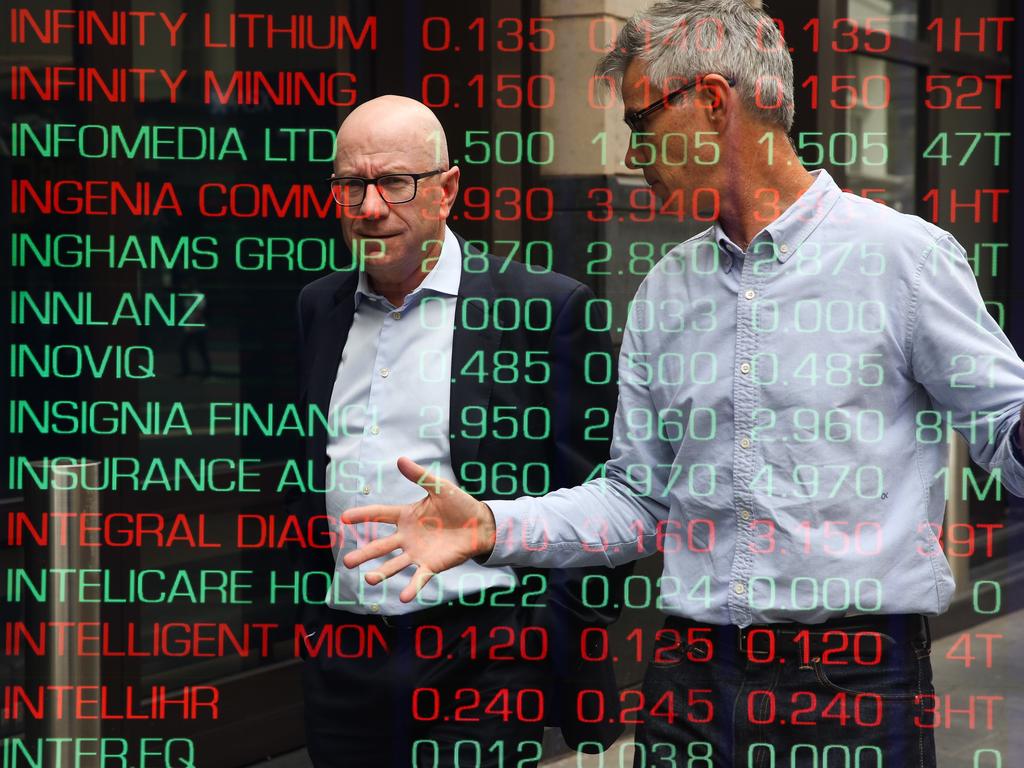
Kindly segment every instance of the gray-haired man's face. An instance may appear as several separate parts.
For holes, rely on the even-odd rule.
[[[675,190],[683,190],[687,200],[694,189],[713,186],[712,180],[718,176],[716,162],[719,157],[717,129],[695,88],[690,90],[644,118],[641,130],[631,135],[625,158],[626,167],[642,170],[645,179],[660,200],[666,201]],[[622,95],[625,113],[640,111],[687,83],[668,83],[665,89],[651,83],[644,63],[634,60],[627,67],[622,82]]]

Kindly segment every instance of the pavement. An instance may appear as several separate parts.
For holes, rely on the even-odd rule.
[[[937,640],[933,643],[932,662],[935,687],[940,698],[939,709],[942,725],[935,731],[939,768],[1024,768],[1024,655],[1016,656],[1018,638],[1024,637],[1024,611],[1016,611]],[[557,735],[549,731],[545,752],[550,755],[540,764],[546,768],[631,768],[633,753],[629,731],[604,755],[585,755],[573,753],[550,754],[559,749]],[[252,768],[313,768],[304,749],[250,767]],[[911,768],[902,766],[885,766],[889,768]]]

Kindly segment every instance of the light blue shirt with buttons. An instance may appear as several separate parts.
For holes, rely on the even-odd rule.
[[[416,570],[412,566],[378,585],[370,587],[363,577],[389,558],[376,559],[351,570],[340,562],[345,553],[374,539],[392,534],[395,526],[383,524],[341,524],[340,515],[347,508],[373,504],[405,504],[422,498],[424,490],[406,479],[396,470],[396,457],[406,455],[440,477],[457,483],[450,458],[450,402],[452,347],[456,306],[463,265],[457,237],[446,228],[443,246],[435,266],[399,308],[372,290],[365,272],[360,274],[355,295],[356,309],[330,398],[330,423],[339,425],[328,441],[326,510],[336,540],[334,585],[327,602],[331,607],[357,613],[406,614],[488,589],[513,585],[517,580],[511,568],[488,568],[471,562],[434,577],[415,600],[407,604],[397,598]]]
[[[613,565],[662,550],[665,568],[653,591],[661,610],[703,622],[741,626],[782,621],[814,623],[851,613],[942,613],[955,592],[952,576],[937,539],[951,482],[946,468],[951,427],[967,439],[973,459],[1016,495],[1024,495],[1024,469],[1010,447],[1024,397],[1024,365],[986,309],[964,251],[951,235],[923,220],[841,191],[825,171],[818,171],[808,191],[741,251],[717,225],[677,247],[654,267],[632,302],[619,361],[620,392],[606,477],[541,497],[491,502],[499,538],[488,564],[528,563],[540,566]]]

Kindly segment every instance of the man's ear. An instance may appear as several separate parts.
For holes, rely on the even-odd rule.
[[[448,217],[457,199],[459,190],[460,168],[453,165],[442,177],[442,198],[440,202],[440,213],[443,218]]]
[[[730,97],[728,82],[722,76],[714,74],[704,76],[695,90],[695,96],[698,107],[708,110],[708,117],[722,118],[728,112]]]

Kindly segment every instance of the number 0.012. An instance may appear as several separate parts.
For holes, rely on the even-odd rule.
[[[423,739],[413,742],[409,764],[424,768],[442,768],[453,764],[459,766],[479,766],[485,760],[494,760],[496,765],[506,768],[535,768],[542,757],[542,742],[531,740],[514,741],[500,739],[486,746],[479,741],[471,739],[457,740],[451,747],[451,757],[441,758],[442,749],[439,742],[432,739]]]

